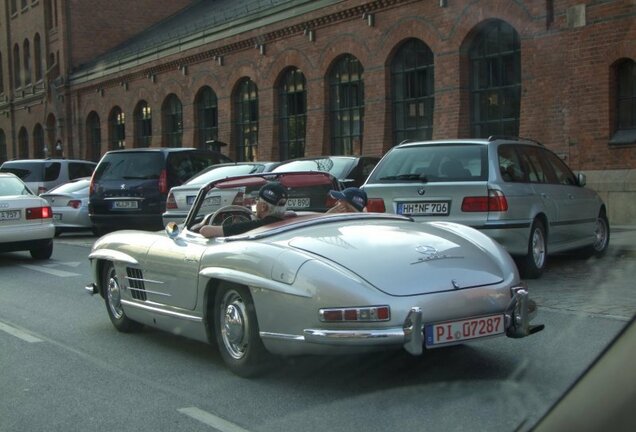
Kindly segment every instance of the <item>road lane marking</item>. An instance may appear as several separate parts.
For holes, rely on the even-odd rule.
[[[195,407],[179,408],[177,411],[199,421],[222,432],[249,432],[245,429],[241,428],[241,427],[221,418]]]
[[[44,341],[26,332],[11,326],[5,324],[0,321],[0,330],[25,341],[31,343],[42,342]]]
[[[58,270],[41,266],[25,264],[20,265],[25,268],[52,275],[62,277],[70,277],[81,276],[80,274]]]

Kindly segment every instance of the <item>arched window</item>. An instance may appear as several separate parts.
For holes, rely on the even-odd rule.
[[[432,139],[434,105],[434,60],[433,53],[429,47],[420,40],[412,38],[404,42],[396,53],[391,65],[391,75],[394,125],[394,146],[407,139],[422,140]]]
[[[17,13],[17,0],[11,0],[11,1],[10,5],[11,9],[10,11],[12,15],[13,14]]]
[[[40,123],[35,125],[33,132],[33,154],[35,158],[45,158],[49,156],[48,151],[48,147],[47,149],[45,145],[44,134],[44,130]]]
[[[43,77],[42,65],[41,50],[41,44],[40,35],[36,32],[34,39],[34,64],[35,80],[36,82],[40,81]]]
[[[86,124],[87,146],[87,157],[89,160],[98,161],[101,156],[101,128],[99,115],[93,111],[88,116]]]
[[[23,46],[23,53],[24,75],[24,84],[28,86],[31,82],[31,66],[30,49],[30,45],[29,41],[25,39]]]
[[[152,136],[152,115],[151,108],[145,100],[143,100],[138,103],[134,113],[135,142],[134,147],[150,147]]]
[[[14,82],[14,86],[16,89],[21,87],[22,83],[21,79],[21,75],[20,52],[19,44],[15,44],[13,50]]]
[[[258,94],[258,90],[256,85],[250,78],[245,78],[239,84],[235,96],[235,105],[237,133],[237,161],[254,161],[258,160],[258,129],[259,125]]]
[[[615,92],[616,96],[616,113],[615,118],[614,133],[610,143],[615,144],[627,144],[636,143],[636,62],[630,59],[626,59],[617,64],[615,69],[616,77],[616,88]]]
[[[279,88],[280,123],[279,132],[279,136],[280,160],[303,157],[305,152],[306,128],[307,100],[306,82],[304,74],[298,68],[290,68],[284,75]]]
[[[0,130],[0,164],[1,164],[7,160],[8,160],[8,155],[6,143],[6,136],[4,130]]]
[[[176,95],[171,94],[165,100],[162,108],[164,144],[168,147],[181,147],[182,145],[183,126],[182,107],[182,103]]]
[[[217,140],[218,136],[218,110],[217,97],[214,91],[210,87],[206,86],[199,91],[195,100],[196,116],[197,144],[198,148],[206,148],[206,142],[210,140]]]
[[[109,117],[110,141],[110,149],[121,149],[125,148],[125,113],[118,107],[114,107]]]
[[[331,151],[333,155],[346,155],[361,154],[362,146],[364,115],[364,93],[363,68],[358,59],[351,55],[345,55],[339,59],[332,69],[329,76],[331,123]]]
[[[19,130],[18,139],[18,157],[21,159],[29,159],[29,151],[28,134],[27,129],[23,127]]]
[[[515,29],[505,22],[497,20],[488,22],[479,30],[471,44],[469,52],[470,66],[471,112],[471,131],[473,136],[485,138],[491,135],[502,135],[517,136],[519,132],[521,77],[521,61],[519,36]]]

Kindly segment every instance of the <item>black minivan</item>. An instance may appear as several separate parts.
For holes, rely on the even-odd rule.
[[[195,174],[209,166],[220,163],[232,162],[232,160],[219,152],[202,150],[191,148],[145,148],[141,149],[115,150],[107,152],[98,163],[91,180],[89,196],[89,213],[95,232],[102,234],[117,229],[134,229],[159,230],[163,228],[162,214],[165,210],[167,194],[172,187],[180,185]]]

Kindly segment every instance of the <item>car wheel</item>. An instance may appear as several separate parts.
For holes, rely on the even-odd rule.
[[[545,268],[547,259],[547,240],[546,231],[543,223],[539,220],[535,220],[531,228],[528,244],[528,248],[526,256],[522,258],[519,264],[519,269],[522,277],[530,279],[540,278]]]
[[[215,333],[221,356],[230,369],[238,375],[245,377],[253,376],[261,372],[264,368],[268,354],[260,338],[255,308],[249,291],[246,287],[223,283],[217,291],[215,302],[216,308]]]
[[[130,320],[126,315],[121,304],[121,288],[118,275],[112,262],[108,262],[104,269],[102,276],[102,285],[104,292],[104,298],[109,317],[113,325],[118,331],[126,333],[137,331],[143,326],[140,323]]]
[[[605,254],[609,246],[610,234],[610,229],[608,220],[605,212],[601,212],[596,220],[594,228],[594,243],[582,250],[582,256],[587,257],[595,256],[599,257]]]
[[[39,260],[43,260],[48,259],[51,257],[53,250],[53,242],[51,241],[47,246],[36,249],[32,249],[29,251],[33,259]]]
[[[59,237],[62,231],[60,230],[62,229],[56,228],[55,231],[54,235],[55,237]]]

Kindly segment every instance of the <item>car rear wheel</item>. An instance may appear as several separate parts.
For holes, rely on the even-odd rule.
[[[245,377],[253,376],[261,372],[264,368],[268,355],[259,335],[259,329],[254,304],[248,289],[242,286],[226,283],[222,283],[217,291],[215,300],[216,310],[216,317],[215,333],[221,356],[229,368],[238,375]]]
[[[543,223],[539,220],[535,220],[531,228],[528,244],[528,248],[526,256],[521,258],[519,265],[519,269],[522,277],[530,279],[534,279],[540,277],[545,269],[547,258],[547,240],[546,231]]]
[[[107,312],[112,323],[118,331],[126,333],[133,332],[141,329],[142,324],[129,319],[125,313],[121,304],[121,288],[118,275],[112,262],[108,262],[105,267],[102,276],[102,284]]]
[[[47,246],[35,249],[32,249],[29,251],[33,259],[39,260],[43,260],[48,259],[51,257],[53,250],[53,242],[51,241]]]

